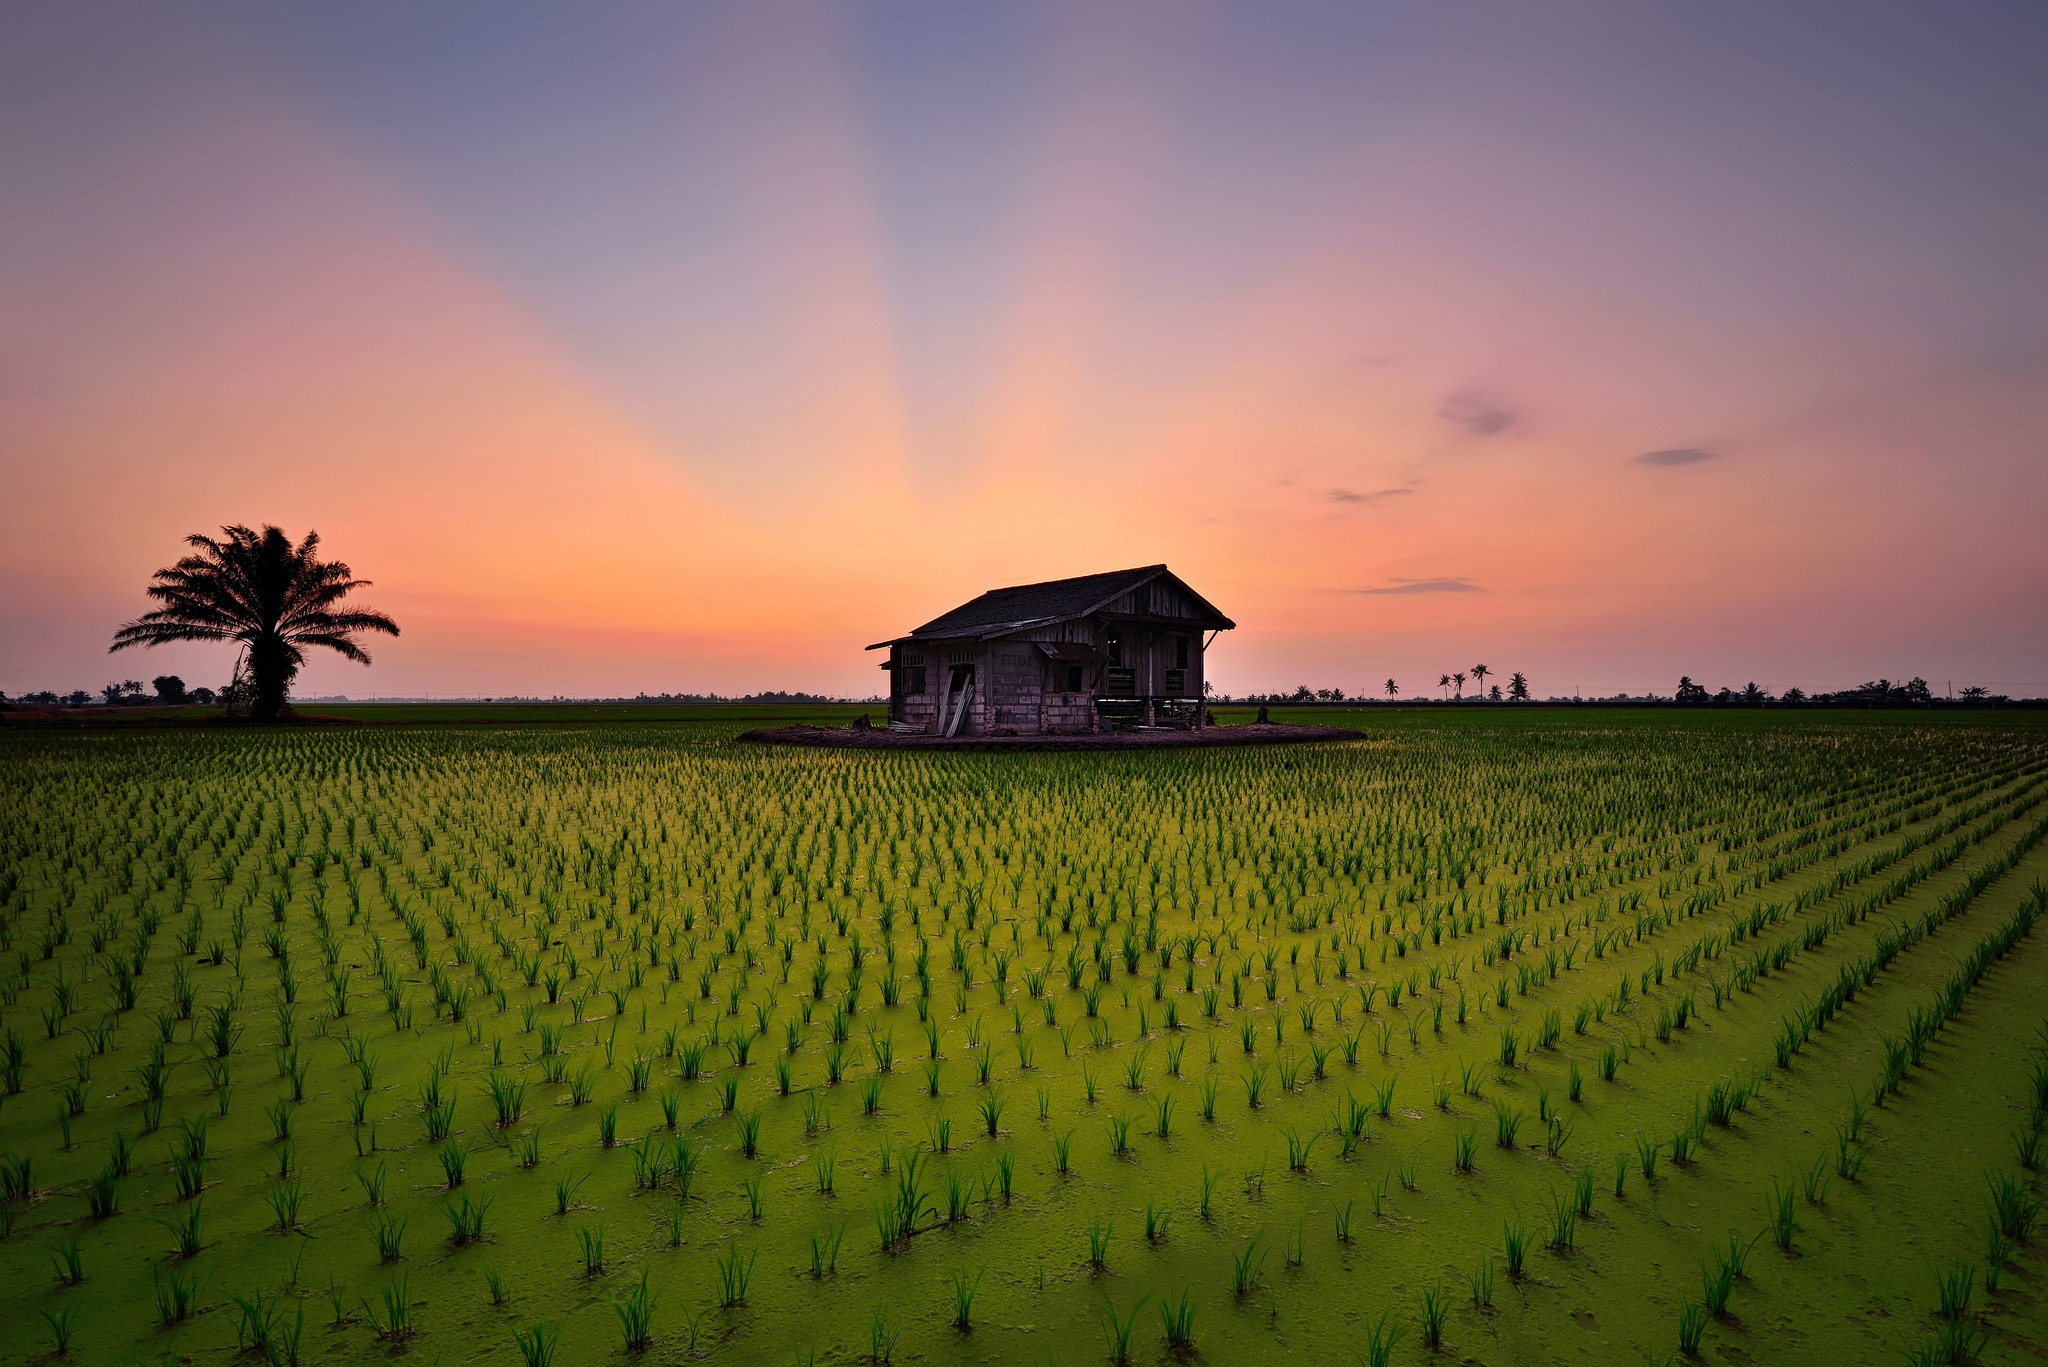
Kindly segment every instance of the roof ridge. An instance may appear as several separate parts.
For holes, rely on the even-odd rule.
[[[1166,570],[1167,566],[1163,563],[1061,577],[1056,579],[1011,585],[1001,585],[982,591],[981,597],[993,593],[1042,588],[1094,579],[1100,579]]]
[[[1108,603],[1162,577],[1173,580],[1224,627],[1232,623],[1161,562],[989,589],[915,628],[905,638],[937,639],[1016,630],[1036,624],[1075,619],[1103,609]]]

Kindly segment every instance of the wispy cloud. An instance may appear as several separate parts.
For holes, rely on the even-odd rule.
[[[1441,418],[1477,436],[1490,437],[1505,432],[1516,424],[1520,415],[1503,400],[1479,390],[1467,388],[1454,392],[1444,399],[1438,412]]]
[[[1412,494],[1414,490],[1408,487],[1397,487],[1368,492],[1359,492],[1341,488],[1331,489],[1324,496],[1328,501],[1349,504],[1369,504],[1388,499]]]
[[[1670,448],[1641,453],[1635,459],[1638,463],[1659,467],[1676,467],[1709,461],[1718,458],[1716,453],[1696,448]]]
[[[1427,593],[1462,593],[1481,592],[1480,587],[1468,579],[1461,577],[1437,577],[1420,579],[1397,578],[1389,585],[1352,591],[1372,595],[1420,594]]]

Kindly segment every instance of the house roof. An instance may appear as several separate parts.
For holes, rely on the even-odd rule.
[[[1118,597],[1161,577],[1169,579],[1207,612],[1201,625],[1216,629],[1231,629],[1234,624],[1162,564],[991,590],[911,631],[905,639],[987,638],[1019,630],[1090,615]],[[876,643],[870,650],[893,644],[894,640]]]

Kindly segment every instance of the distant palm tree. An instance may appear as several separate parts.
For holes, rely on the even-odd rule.
[[[1393,678],[1389,678],[1386,682],[1385,686],[1385,690],[1390,698],[1399,696],[1399,686]]]
[[[1472,673],[1482,694],[1485,690],[1485,680],[1492,671],[1483,663],[1472,667]]]
[[[310,532],[296,547],[278,527],[266,525],[260,533],[235,524],[223,528],[221,540],[194,534],[186,542],[200,551],[155,574],[147,595],[164,605],[119,628],[109,651],[189,641],[235,641],[243,645],[252,696],[251,714],[258,720],[272,720],[283,710],[291,682],[304,662],[304,648],[320,646],[367,665],[371,658],[354,640],[359,633],[373,631],[398,636],[400,627],[388,616],[371,610],[339,610],[341,599],[369,582],[353,578],[347,564],[318,560],[319,535]]]
[[[1450,675],[1446,673],[1440,677],[1439,687],[1448,692],[1452,682]]]
[[[1466,679],[1466,674],[1462,672],[1456,672],[1452,677],[1456,685],[1456,695],[1460,700],[1462,697],[1462,686]]]

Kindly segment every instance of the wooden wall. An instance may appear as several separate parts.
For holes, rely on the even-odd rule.
[[[1097,696],[1125,696],[1124,689],[1108,690],[1110,667],[1087,665],[1081,693],[1066,691],[1066,664],[1045,659],[1036,642],[1073,642],[1109,651],[1112,633],[1121,640],[1122,667],[1132,672],[1130,696],[1201,697],[1204,679],[1202,609],[1172,584],[1154,581],[1120,597],[1099,615],[1047,626],[995,642],[901,642],[891,648],[896,670],[921,664],[927,673],[922,694],[900,694],[893,671],[890,719],[939,730],[954,664],[973,663],[977,669],[973,694],[960,734],[1089,732],[1094,726],[1094,701]],[[1184,638],[1186,666],[1173,678],[1179,653],[1176,638]]]

